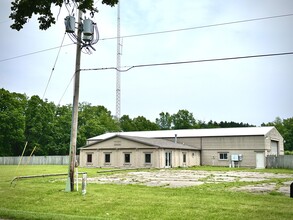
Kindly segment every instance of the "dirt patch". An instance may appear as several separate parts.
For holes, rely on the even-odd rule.
[[[161,169],[163,170],[148,172],[143,171],[139,172],[118,173],[110,175],[105,175],[95,178],[89,178],[87,182],[93,182],[103,184],[109,183],[120,184],[143,184],[147,186],[176,187],[183,187],[196,186],[208,183],[237,182],[255,182],[255,184],[241,187],[235,187],[231,190],[240,191],[245,191],[259,193],[278,192],[289,195],[290,193],[290,185],[293,180],[293,174],[277,174],[269,173],[247,172],[229,171],[225,172],[217,171],[204,171],[182,170]],[[277,185],[272,179],[284,179],[284,181],[279,181]],[[258,183],[256,182],[267,181],[268,183]],[[285,180],[292,179],[292,181],[287,181]],[[269,184],[270,179],[273,181]]]

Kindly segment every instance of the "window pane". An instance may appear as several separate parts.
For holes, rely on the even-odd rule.
[[[110,154],[105,154],[105,163],[110,163]]]
[[[145,154],[145,163],[151,163],[151,154]]]
[[[220,153],[219,155],[219,159],[222,160],[227,160],[228,158],[228,153]]]
[[[130,163],[130,154],[124,154],[124,162],[126,163]]]
[[[183,153],[183,163],[186,163],[186,153]]]
[[[87,154],[87,163],[91,163],[92,161],[92,154]]]

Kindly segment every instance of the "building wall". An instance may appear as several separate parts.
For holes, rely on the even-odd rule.
[[[186,153],[186,166],[203,165],[226,166],[232,166],[231,155],[242,155],[242,160],[238,165],[245,167],[257,167],[256,155],[261,152],[263,152],[265,157],[273,152],[271,149],[273,144],[277,142],[278,148],[278,155],[284,155],[284,150],[283,139],[279,132],[274,127],[268,134],[257,136],[205,137],[177,137],[176,142],[194,147],[194,150],[156,149],[146,145],[123,139],[117,137],[108,141],[102,142],[98,144],[99,150],[93,150],[97,148],[97,146],[93,145],[81,151],[81,164],[85,165],[85,152],[92,152],[97,161],[93,161],[92,166],[96,166],[103,167],[107,166],[118,167],[123,167],[127,166],[132,167],[145,167],[144,160],[144,155],[146,151],[152,152],[152,163],[147,165],[151,167],[165,168],[165,155],[166,151],[172,151],[172,167],[185,166],[183,162],[183,153]],[[115,162],[108,164],[103,164],[105,151],[107,151],[116,158]],[[129,152],[134,161],[129,164],[123,164],[123,156],[125,152]],[[168,140],[175,141],[175,137],[173,138],[165,138]],[[220,158],[220,155],[224,155],[225,154],[226,158]]]
[[[235,165],[245,167],[256,167],[256,152],[260,151],[261,152],[265,152],[265,140],[264,136],[238,136],[234,137],[206,137],[202,138],[202,152],[201,156],[202,161],[202,165],[227,166],[234,166],[231,159],[231,155],[242,155],[242,160]],[[220,156],[224,156],[225,153],[228,158],[220,158]]]
[[[160,149],[159,152],[159,156],[158,158],[159,162],[158,167],[160,168],[164,168],[165,166],[165,158],[166,160],[165,153],[167,152],[171,152],[172,157],[171,162],[171,167],[182,167],[199,166],[200,164],[200,151],[196,150],[185,150],[165,149]],[[184,164],[183,158],[183,154],[187,155],[186,156],[186,161]]]
[[[147,148],[135,149],[126,149],[102,149],[94,150],[84,149],[80,151],[80,167],[98,167],[121,168],[165,168],[165,152],[171,152],[171,167],[179,167],[196,166],[200,165],[200,155],[199,151],[186,150],[162,149],[153,149]],[[145,154],[151,154],[151,163],[145,163]],[[105,154],[110,154],[110,163],[105,163]],[[130,154],[130,163],[125,163],[125,154]],[[92,162],[88,163],[87,160],[87,154],[92,154]],[[183,154],[186,154],[186,163],[183,163]]]
[[[257,152],[264,152],[264,156],[270,155],[272,151],[271,152],[272,141],[278,143],[278,155],[284,155],[284,150],[283,139],[279,132],[275,129],[273,129],[265,136],[246,136],[224,137],[203,137],[202,140],[202,154],[201,152],[202,165],[228,166],[232,166],[231,155],[237,155],[241,154],[243,159],[239,163],[240,166],[245,167],[257,167],[256,156]],[[219,155],[223,153],[227,153],[227,159],[221,159]]]
[[[98,167],[121,168],[143,168],[147,167],[154,168],[165,168],[165,152],[171,152],[172,158],[172,162],[171,160],[172,167],[185,166],[193,166],[200,165],[200,152],[196,150],[167,149],[163,149],[151,146],[146,145],[117,137],[88,147],[80,150],[80,167]],[[145,163],[145,154],[151,154],[151,163]],[[105,163],[105,155],[110,153],[110,163]],[[130,163],[125,163],[125,154],[130,154]],[[91,154],[92,162],[87,162],[87,155]],[[186,163],[183,163],[183,154],[187,155],[186,156]]]
[[[265,144],[267,151],[267,155],[271,155],[271,149],[272,141],[275,142],[277,142],[278,148],[278,155],[284,155],[284,140],[283,138],[277,130],[277,129],[274,128],[268,133],[265,140]]]
[[[177,137],[177,143],[183,144],[187,144],[186,145],[194,147],[196,149],[200,149],[201,143],[201,137]],[[175,142],[175,138],[167,138],[165,139],[173,142]]]
[[[232,155],[242,155],[242,160],[237,163],[233,164],[236,166],[245,167],[256,167],[256,151],[250,150],[232,150],[226,149],[224,150],[203,150],[202,153],[202,165],[221,166],[227,166],[225,167],[232,166],[231,154]],[[220,159],[220,153],[227,153],[227,159]]]

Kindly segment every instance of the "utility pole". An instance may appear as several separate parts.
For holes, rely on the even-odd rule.
[[[74,175],[76,159],[76,150],[77,138],[78,116],[79,92],[80,76],[80,71],[81,49],[81,42],[82,26],[81,22],[82,12],[81,10],[78,10],[78,22],[77,37],[76,58],[75,74],[74,87],[73,102],[72,117],[71,132],[70,143],[69,162],[68,177],[67,179],[65,191],[67,192],[72,191],[74,191]]]

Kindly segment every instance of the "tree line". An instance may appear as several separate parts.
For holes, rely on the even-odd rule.
[[[0,91],[0,156],[16,156],[21,155],[23,148],[27,142],[25,155],[29,155],[35,147],[34,155],[67,155],[69,151],[72,110],[72,105],[64,105],[60,106],[46,100],[42,100],[39,96],[28,97],[24,94],[10,92],[2,88]],[[179,110],[176,114],[171,114],[167,112],[161,112],[154,122],[147,119],[143,116],[139,116],[131,119],[128,115],[123,115],[118,121],[111,113],[108,109],[103,106],[93,106],[89,103],[84,102],[79,104],[77,147],[83,147],[86,143],[86,139],[95,136],[108,132],[129,131],[164,130],[175,129],[188,129],[240,127],[251,127],[252,125],[246,123],[228,122],[223,122],[218,123],[214,121],[205,122],[195,119],[192,113],[187,110]],[[283,119],[278,118],[274,121],[262,125],[265,126],[275,126],[280,132],[286,140],[285,146],[285,150],[293,150],[293,118]]]

